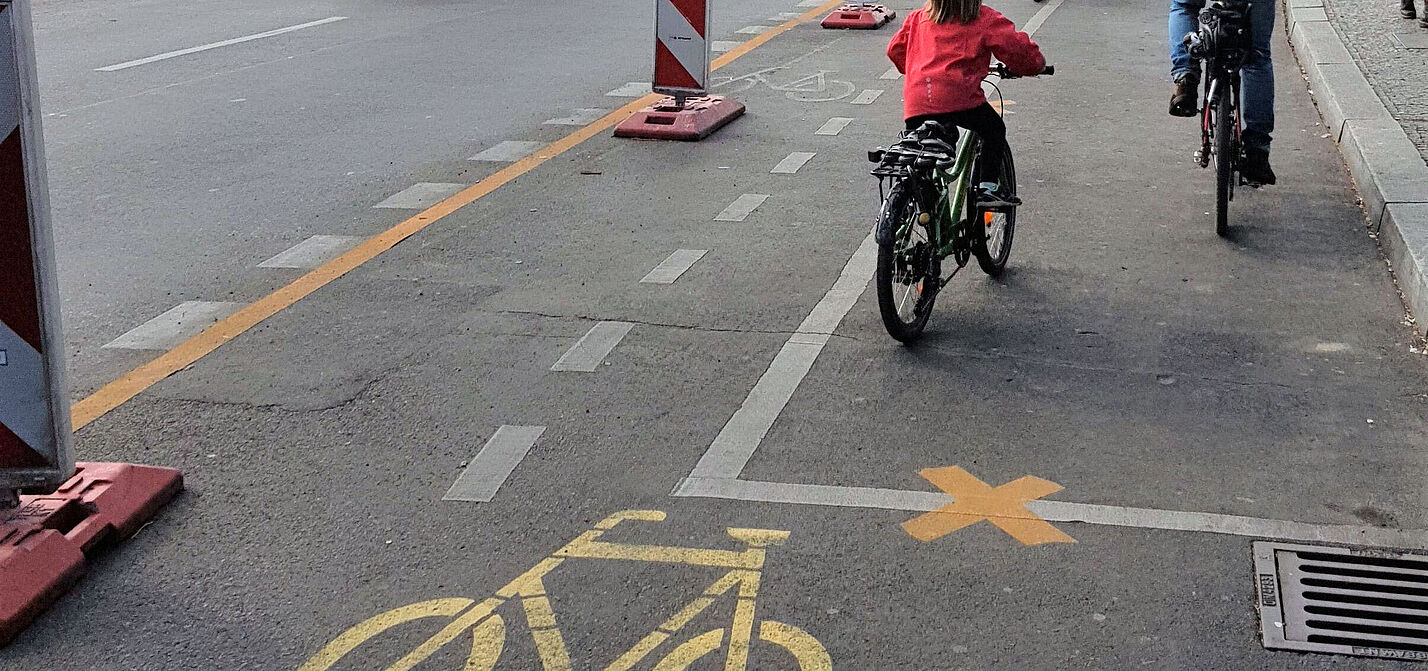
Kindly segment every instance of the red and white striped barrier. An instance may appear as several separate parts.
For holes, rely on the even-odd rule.
[[[703,139],[744,112],[744,105],[720,96],[707,96],[711,60],[708,36],[712,0],[656,0],[656,37],[652,91],[671,96],[658,104],[644,109],[616,126],[614,134],[618,137],[693,141]]]
[[[54,486],[67,479],[73,470],[68,453],[69,431],[68,400],[64,390],[62,353],[45,180],[35,81],[34,63],[27,3],[0,0],[0,494],[23,487]]]
[[[84,574],[89,556],[131,535],[182,489],[182,475],[176,470],[118,463],[73,464],[69,453],[70,425],[68,397],[63,377],[64,363],[44,168],[29,0],[0,0],[0,647],[8,643]],[[51,494],[18,497],[19,489],[55,489]]]

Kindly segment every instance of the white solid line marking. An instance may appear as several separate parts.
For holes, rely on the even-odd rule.
[[[892,67],[879,76],[879,79],[886,80],[893,80],[901,78],[902,74],[898,71],[896,67]]]
[[[757,35],[766,32],[770,30],[770,26],[754,25],[752,26],[747,26],[736,31],[735,34],[740,34]]]
[[[872,104],[885,91],[880,89],[867,89],[860,92],[851,102],[851,104],[864,105]]]
[[[244,307],[243,303],[229,302],[186,301],[153,318],[110,342],[102,347],[113,349],[168,350]]]
[[[545,426],[516,426],[502,425],[481,449],[445,494],[442,500],[476,502],[490,502],[545,430]]]
[[[536,141],[517,141],[507,140],[497,144],[472,156],[467,160],[476,161],[501,162],[513,162],[523,158],[543,147],[544,143]]]
[[[735,222],[741,222],[770,196],[763,194],[746,194],[740,196],[714,218],[714,221]]]
[[[817,154],[813,152],[793,152],[788,156],[782,160],[771,170],[771,174],[794,174]]]
[[[854,253],[833,285],[786,342],[739,408],[728,421],[691,473],[690,478],[737,478],[814,363],[832,334],[871,280],[876,262],[876,244],[870,232]]]
[[[1028,21],[1023,30],[1028,36],[1032,36],[1040,28],[1053,12],[1063,4],[1064,0],[1052,0],[1044,6]]]
[[[854,120],[853,118],[839,117],[833,117],[815,131],[814,135],[836,136]]]
[[[95,70],[102,72],[111,72],[139,66],[155,62],[241,43],[275,36],[303,29],[345,20],[349,17],[335,16],[324,19],[250,35],[160,54],[144,58],[98,68]]]
[[[721,53],[730,51],[742,44],[742,41],[732,41],[716,40],[711,42],[711,52],[716,53]]]
[[[393,209],[425,209],[442,201],[469,186],[468,184],[442,183],[418,183],[391,196],[374,206],[374,208]]]
[[[545,125],[556,125],[585,126],[605,116],[611,110],[600,108],[579,108],[574,110],[570,116],[547,120],[542,123]]]
[[[319,266],[356,246],[363,238],[352,236],[314,235],[259,264],[259,268],[280,268],[311,269]]]
[[[606,93],[605,95],[611,97],[620,97],[637,98],[651,93],[652,88],[650,82],[629,82],[620,87]]]
[[[632,322],[601,321],[594,326],[551,367],[552,371],[594,372],[603,360],[633,328]]]
[[[1212,513],[1163,510],[1037,499],[1026,504],[1027,509],[1049,522],[1075,522],[1109,526],[1195,532],[1324,543],[1362,544],[1428,550],[1428,531],[1318,524]],[[761,502],[894,510],[917,512],[931,511],[953,502],[953,498],[943,493],[875,488],[835,486],[689,477],[680,481],[672,496],[714,498]]]
[[[680,249],[672,253],[662,262],[648,273],[640,282],[656,284],[672,284],[706,254],[708,250],[702,250]]]

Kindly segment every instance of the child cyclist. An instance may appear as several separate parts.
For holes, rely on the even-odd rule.
[[[887,54],[899,72],[905,75],[903,96],[906,128],[913,131],[926,121],[937,121],[950,130],[958,126],[977,133],[983,141],[980,190],[989,206],[1011,206],[1020,202],[998,183],[1001,159],[1006,143],[1006,127],[1000,115],[988,103],[980,84],[989,71],[991,55],[1006,65],[1013,75],[1032,76],[1042,73],[1047,64],[1038,46],[1001,13],[982,6],[982,0],[928,0],[927,5],[912,12],[889,44]]]

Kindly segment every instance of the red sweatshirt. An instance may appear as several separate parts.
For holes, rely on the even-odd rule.
[[[996,10],[983,6],[978,18],[966,25],[955,21],[940,24],[930,21],[925,8],[913,11],[889,44],[887,54],[898,70],[904,74],[904,118],[968,110],[982,104],[987,100],[980,84],[990,68],[990,57],[994,55],[1015,74],[1030,76],[1038,74],[1045,68],[1045,60],[1038,47],[1025,33],[1017,31],[1013,23]]]

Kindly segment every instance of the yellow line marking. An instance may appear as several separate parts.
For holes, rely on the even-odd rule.
[[[787,649],[800,662],[800,671],[832,671],[831,657],[820,642],[801,628],[775,621],[765,620],[760,623],[760,639]]]
[[[616,125],[639,110],[663,99],[660,94],[650,94],[633,101],[558,140],[387,230],[368,239],[353,249],[253,303],[154,359],[132,370],[71,406],[73,430],[77,431],[160,381],[192,364],[255,326],[461,208],[492,193],[498,188]],[[841,0],[830,1],[749,40],[714,60],[710,70],[722,68],[773,38],[841,4]]]
[[[724,629],[715,629],[705,633],[680,645],[668,655],[662,659],[653,671],[686,671],[695,663],[705,656],[717,650],[723,641]]]
[[[903,523],[903,527],[910,535],[926,543],[984,520],[990,522],[1026,546],[1048,543],[1075,543],[1074,539],[1032,513],[1024,504],[1062,490],[1059,484],[1029,475],[994,488],[957,466],[923,469],[920,475],[953,497],[953,503]]]
[[[472,651],[465,666],[464,671],[492,671],[505,647],[506,631],[503,620],[500,615],[492,615],[490,619],[485,620],[473,630]]]
[[[459,598],[443,598],[412,604],[387,611],[370,618],[352,627],[324,647],[301,667],[297,671],[324,671],[332,666],[343,657],[368,640],[392,628],[418,619],[441,616],[452,617],[473,603],[473,599]]]

